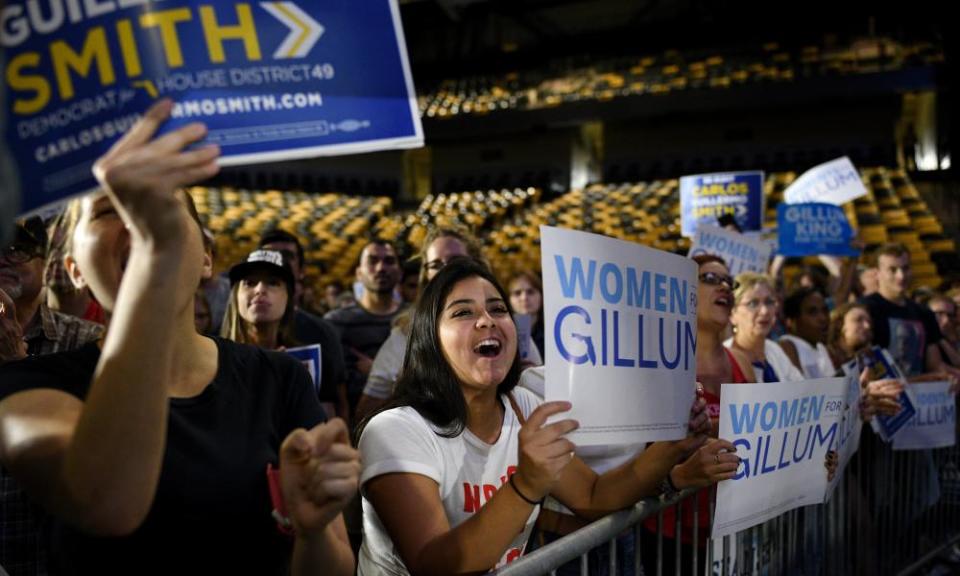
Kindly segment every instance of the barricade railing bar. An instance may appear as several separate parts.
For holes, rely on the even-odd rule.
[[[827,504],[792,510],[760,525],[716,541],[705,538],[708,528],[700,527],[698,497],[688,490],[670,500],[650,498],[630,508],[607,516],[534,551],[493,573],[502,576],[536,576],[549,574],[578,557],[581,575],[613,576],[632,569],[634,575],[657,576],[668,574],[698,576],[732,576],[909,575],[927,573],[937,563],[947,563],[947,570],[960,571],[960,447],[931,450],[896,451],[865,430],[861,446]],[[631,532],[635,541],[632,563],[617,563],[617,537]],[[600,545],[609,548],[604,564],[590,572],[589,552]],[[674,508],[672,537],[664,537],[664,511]],[[642,521],[657,516],[655,532]],[[647,553],[655,552],[655,558],[641,558],[641,548]],[[711,497],[708,515],[713,516],[713,502]],[[688,514],[682,527],[683,512]],[[655,542],[655,547],[640,544]]]

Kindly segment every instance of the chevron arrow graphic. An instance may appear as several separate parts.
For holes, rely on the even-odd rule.
[[[261,2],[260,5],[268,12],[291,30],[273,55],[273,59],[283,59],[302,58],[306,56],[325,31],[323,26],[292,2]]]

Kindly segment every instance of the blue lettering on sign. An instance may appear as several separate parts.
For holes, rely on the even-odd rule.
[[[565,298],[572,299],[577,298],[577,286],[582,299],[587,300],[593,300],[593,292],[594,278],[596,270],[596,262],[592,260],[589,261],[586,276],[584,274],[583,266],[580,258],[576,257],[572,258],[569,275],[564,264],[564,259],[562,255],[555,255],[555,260],[558,272],[558,277],[562,294]]]
[[[635,364],[634,360],[627,358],[621,358],[619,348],[620,338],[614,338],[614,365],[620,367],[634,367]],[[614,315],[614,334],[619,334],[619,313],[615,312]]]
[[[682,335],[680,330],[679,321],[677,321],[678,325],[674,331],[676,335],[675,352],[675,356],[673,360],[669,360],[664,349],[664,344],[667,339],[662,337],[660,340],[660,356],[665,367],[672,370],[676,368],[679,363],[681,354],[681,339]],[[665,333],[664,326],[664,318],[659,318],[659,331],[662,336]]]
[[[600,309],[599,333],[595,333],[595,325],[590,313],[581,306],[569,305],[559,311],[553,327],[553,337],[559,354],[565,361],[575,364],[584,364],[630,368],[657,368],[661,366],[671,370],[683,365],[683,370],[690,370],[695,364],[696,336],[695,323],[685,319],[670,320],[642,314],[630,315],[618,310]],[[625,336],[635,330],[637,339],[626,349],[622,342],[633,342]],[[598,345],[601,353],[599,359],[595,353]],[[672,350],[665,343],[673,343]]]
[[[595,260],[584,261],[579,257],[566,258],[559,254],[554,256],[561,294],[566,299],[586,301],[593,301],[597,293],[604,302],[613,305],[622,305],[664,313],[688,315],[688,302],[686,296],[689,292],[688,282],[676,277],[648,271],[640,271],[630,266],[622,267],[610,262],[599,263]]]
[[[643,271],[641,274],[641,279],[639,283],[637,281],[637,271],[630,267],[627,272],[627,293],[628,305],[631,306],[649,309],[651,300],[650,275],[649,271]]]
[[[575,314],[583,318],[586,324],[590,325],[590,316],[584,309],[578,306],[569,306],[560,311],[556,319],[554,334],[557,347],[560,354],[565,360],[574,364],[583,364],[589,361],[591,364],[596,365],[596,359],[595,352],[590,337],[575,333],[571,333],[572,338],[579,341],[585,345],[586,349],[585,353],[575,356],[570,353],[564,343],[561,332],[565,320],[568,315]]]
[[[773,401],[763,403],[741,404],[730,404],[729,407],[734,435],[754,434],[758,421],[762,431],[766,432],[801,425],[808,422],[819,422],[825,401],[825,395],[806,397],[801,399],[783,400],[779,404]]]
[[[720,253],[744,260],[751,261],[755,261],[759,258],[759,254],[755,247],[741,242],[736,242],[724,237],[717,236],[702,230],[700,238],[703,247],[716,253]]]
[[[606,263],[601,266],[600,273],[600,291],[603,298],[607,303],[616,304],[621,300],[623,292],[623,280],[618,267],[610,263]],[[612,277],[614,281],[614,289],[610,292],[609,283],[609,279]]]
[[[655,310],[658,312],[666,312],[666,278],[661,274],[655,274]]]
[[[936,426],[948,423],[952,423],[956,421],[955,406],[952,404],[949,405],[931,406],[923,406],[919,408],[914,416],[905,426],[910,427]]]
[[[835,422],[825,429],[820,422],[784,430],[778,433],[758,435],[755,441],[750,438],[738,438],[732,441],[741,460],[741,465],[733,479],[738,480],[772,473],[815,458],[819,460],[834,446],[839,424]],[[764,410],[776,412],[776,403],[771,402],[763,405],[755,404],[754,418],[764,421]],[[750,414],[742,411],[741,415]],[[766,419],[776,418],[771,415]]]

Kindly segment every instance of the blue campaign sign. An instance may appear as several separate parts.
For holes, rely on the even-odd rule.
[[[321,379],[322,373],[321,368],[322,352],[319,344],[287,349],[286,352],[301,362],[307,370],[314,384],[317,393],[319,393],[322,383]]]
[[[696,233],[697,225],[702,222],[716,225],[722,216],[732,216],[742,231],[761,231],[764,211],[764,197],[763,193],[764,175],[763,171],[749,171],[685,176],[680,179],[681,227],[682,236],[692,237]]]
[[[802,256],[826,254],[840,256],[856,256],[860,253],[850,245],[854,237],[854,232],[847,220],[843,208],[832,204],[825,203],[783,204],[777,206],[779,244],[778,253],[784,256]]]
[[[177,104],[163,132],[199,120],[210,130],[205,142],[221,145],[225,165],[420,146],[423,138],[396,0],[346,0],[257,2],[177,0],[104,0],[44,2],[41,10],[33,0],[10,0],[0,11],[0,46],[3,50],[5,136],[17,166],[23,195],[21,211],[25,212],[95,187],[89,167],[158,97],[171,97]]]
[[[912,391],[906,386],[897,399],[901,406],[901,410],[893,416],[877,415],[871,421],[872,429],[885,441],[890,441],[913,417],[916,412],[916,402],[914,402]],[[900,368],[886,350],[878,346],[874,346],[859,356],[863,366],[869,370],[869,380],[896,379],[905,382],[906,380]]]

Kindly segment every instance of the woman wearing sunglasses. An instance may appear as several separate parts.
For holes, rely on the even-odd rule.
[[[705,254],[692,258],[699,265],[699,277],[697,315],[697,379],[703,387],[703,395],[711,421],[711,436],[717,437],[719,429],[720,403],[720,387],[722,383],[743,383],[750,382],[734,356],[722,343],[729,323],[733,299],[734,281],[723,259],[717,256]],[[676,506],[664,510],[662,529],[663,541],[662,567],[665,574],[703,574],[706,557],[705,545],[710,523],[710,503],[713,497],[713,489],[705,489],[696,494],[694,506],[689,498],[681,508],[681,530],[682,566],[675,566],[676,526]],[[642,540],[642,558],[646,574],[657,574],[657,519],[653,517],[644,522],[647,531]],[[698,567],[693,566],[693,546],[697,547]],[[698,535],[694,541],[694,524]],[[697,509],[696,522],[693,508]]]

